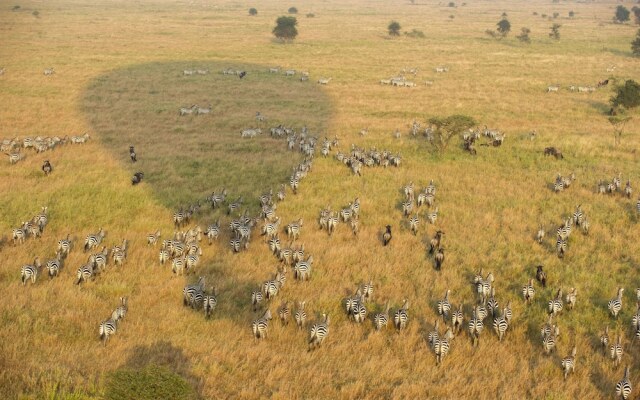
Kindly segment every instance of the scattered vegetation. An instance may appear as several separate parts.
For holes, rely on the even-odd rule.
[[[291,7],[288,9],[288,13],[291,14],[296,14],[298,13],[298,9],[295,7]]]
[[[575,16],[575,12],[573,11],[569,11],[568,15],[571,19],[572,18]]]
[[[627,8],[622,5],[618,5],[616,9],[616,10],[614,18],[614,22],[619,23],[623,23],[630,20],[630,12]]]
[[[275,37],[283,41],[292,40],[298,35],[298,31],[296,27],[297,23],[296,17],[282,16],[276,19],[276,25],[273,30],[273,33]]]
[[[249,15],[254,16],[258,14],[258,12],[256,8],[250,8],[249,11]]]
[[[126,399],[149,400],[165,399],[186,400],[195,400],[198,398],[197,394],[185,379],[164,367],[153,365],[149,365],[140,369],[122,369],[116,370],[108,374],[105,387],[105,400],[119,400]]]
[[[19,5],[15,5],[12,7],[12,11],[17,11],[21,9],[21,6]]]
[[[636,37],[633,42],[632,40],[631,46],[632,54],[637,57],[640,57],[640,31],[639,29],[636,35]]]
[[[475,120],[471,117],[464,115],[452,115],[447,117],[433,117],[428,120],[429,124],[433,127],[432,138],[429,142],[435,148],[438,153],[443,153],[447,148],[451,139],[456,136],[460,136],[463,132],[476,125]]]
[[[515,37],[520,41],[524,43],[530,43],[531,41],[529,36],[530,32],[531,32],[529,28],[525,27],[524,26],[521,30],[521,34]]]
[[[635,23],[640,25],[640,7],[636,6],[635,5],[632,9],[632,11],[634,14]]]
[[[388,34],[391,36],[398,36],[400,35],[401,25],[396,21],[392,21],[388,26]]]
[[[313,18],[315,17],[315,13],[307,13],[306,16],[308,18]]]
[[[449,2],[448,5],[448,7],[455,8],[453,7],[457,7],[456,6],[455,2]]]
[[[403,33],[408,37],[415,38],[424,38],[426,37],[423,31],[417,30],[418,29],[413,29],[412,31]]]
[[[624,84],[616,88],[616,94],[611,98],[610,102],[613,107],[622,107],[630,109],[640,106],[640,84],[639,84],[633,80],[627,80]]]

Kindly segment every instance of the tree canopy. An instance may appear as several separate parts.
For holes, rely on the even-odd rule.
[[[296,27],[297,23],[296,17],[282,16],[276,19],[276,27],[274,27],[273,32],[275,37],[281,40],[293,40],[297,36],[298,32]]]
[[[392,21],[388,26],[388,31],[390,36],[399,36],[400,34],[401,27],[399,23],[396,21]]]

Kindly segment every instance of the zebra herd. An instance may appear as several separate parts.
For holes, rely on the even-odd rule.
[[[293,77],[299,72],[300,76],[299,80],[302,82],[308,81],[310,76],[308,71],[298,71],[294,69],[286,69],[281,73],[286,77]],[[271,74],[280,74],[281,67],[269,67],[268,72]],[[331,78],[320,78],[318,81],[319,84],[324,84],[324,85],[328,84]]]
[[[212,111],[212,107],[210,104],[206,107],[202,107],[196,104],[191,105],[193,106],[187,107],[184,106],[179,108],[179,115],[181,116],[192,115],[201,115],[210,114]]]
[[[402,158],[400,154],[394,154],[387,150],[379,150],[375,148],[366,149],[353,145],[352,144],[350,153],[346,154],[339,151],[335,153],[335,159],[349,167],[354,175],[362,176],[362,172],[363,166],[368,167],[381,166],[385,168],[389,166],[400,167]]]
[[[12,238],[14,245],[24,243],[27,238],[31,237],[35,239],[41,237],[48,222],[48,207],[45,206],[41,208],[41,212],[37,214],[29,220],[21,223],[19,227],[12,229]]]
[[[30,149],[34,150],[37,154],[55,149],[56,147],[70,143],[75,144],[85,143],[91,136],[86,133],[78,136],[77,135],[60,137],[60,136],[45,137],[39,136],[33,137],[29,136],[21,139],[17,137],[10,139],[2,139],[0,143],[0,151],[6,154],[9,158],[9,164],[15,164],[25,159],[27,155],[21,151]]]
[[[583,210],[581,205],[578,205],[573,213],[566,218],[556,231],[556,251],[559,258],[563,258],[566,254],[568,242],[570,236],[574,225],[581,230],[584,235],[589,235],[590,223]],[[543,224],[540,224],[535,236],[535,240],[539,243],[543,243],[544,237],[547,235]]]

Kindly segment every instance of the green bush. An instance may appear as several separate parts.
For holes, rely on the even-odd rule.
[[[298,32],[296,27],[297,23],[297,19],[294,17],[280,16],[276,21],[276,26],[272,31],[275,37],[282,40],[293,40],[297,36]]]
[[[249,11],[249,15],[254,16],[258,14],[258,12],[256,8],[250,8]]]
[[[405,34],[407,37],[418,38],[425,38],[425,34],[421,31],[416,29],[414,29],[410,32],[405,32]]]
[[[298,12],[297,8],[295,7],[291,7],[288,9],[288,13],[291,14],[297,14]]]
[[[616,11],[614,19],[615,22],[622,23],[629,21],[630,17],[630,11],[625,7],[621,5],[617,5]]]
[[[183,400],[196,400],[198,396],[192,387],[180,376],[163,367],[155,365],[149,365],[141,369],[119,369],[108,374],[105,387],[105,400],[154,400],[162,399]]]
[[[392,21],[388,26],[388,32],[390,36],[399,36],[400,34],[401,26],[398,22],[394,21]]]
[[[622,106],[628,109],[636,107],[640,105],[640,84],[639,84],[633,80],[626,80],[623,86],[619,86],[616,90],[616,95],[612,97],[610,101],[613,107],[617,107]]]

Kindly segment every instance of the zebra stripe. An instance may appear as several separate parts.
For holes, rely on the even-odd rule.
[[[431,212],[427,213],[426,217],[428,222],[431,224],[435,224],[438,216],[438,207],[436,207],[433,212]]]
[[[529,279],[529,280],[528,284],[524,285],[522,291],[524,299],[527,304],[531,304],[532,301],[535,295],[535,289],[533,285],[533,279]]]
[[[575,370],[576,354],[576,347],[574,346],[570,355],[564,358],[561,363],[564,373],[564,379],[566,380],[570,372],[574,372]]]
[[[501,316],[496,316],[493,321],[493,326],[494,330],[498,336],[500,341],[502,340],[508,328],[508,323],[506,318],[505,317],[505,313],[503,309],[503,315]]]
[[[453,334],[450,327],[442,338],[438,338],[434,341],[433,348],[436,355],[436,365],[440,365],[445,357],[448,353],[450,348],[449,340],[453,338]]]
[[[14,228],[12,231],[12,238],[15,246],[18,241],[21,244],[23,244],[27,236],[27,235],[23,227],[19,227],[21,228]]]
[[[255,340],[261,339],[267,337],[268,326],[269,322],[272,318],[271,313],[269,309],[267,309],[261,318],[256,320],[252,324],[252,329]]]
[[[21,281],[24,287],[27,281],[31,280],[32,284],[35,284],[40,266],[40,263],[38,257],[35,257],[33,265],[26,265],[22,266],[21,271]]]
[[[556,296],[556,297],[548,302],[548,313],[551,315],[555,315],[562,311],[563,307],[562,293],[562,289],[558,289]]]
[[[610,348],[610,357],[613,361],[614,362],[614,366],[616,366],[620,364],[623,353],[623,348],[621,342],[621,338],[618,334],[617,340]]]
[[[204,294],[204,289],[205,281],[204,277],[200,277],[195,285],[188,285],[184,287],[183,292],[183,305],[190,305],[194,309],[198,309],[203,300]]]
[[[127,299],[127,297],[120,297],[121,305],[116,308],[113,312],[111,318],[112,321],[118,322],[123,319],[124,319],[128,310]]]
[[[449,301],[449,297],[450,291],[448,288],[445,294],[444,299],[438,301],[437,306],[437,310],[439,316],[440,314],[445,322],[448,319],[450,310],[451,310],[451,305]]]
[[[628,179],[625,186],[624,193],[626,197],[630,199],[632,195],[633,191],[630,182],[630,180]]]
[[[280,320],[283,325],[288,325],[289,320],[291,312],[288,301],[285,301],[278,310],[278,315]]]
[[[294,278],[298,280],[304,281],[309,280],[312,267],[313,257],[310,255],[306,261],[298,261],[294,267]]]
[[[62,261],[60,253],[58,253],[60,252],[56,253],[56,258],[47,261],[46,266],[50,279],[51,279],[58,276],[62,267]]]
[[[389,319],[389,301],[386,302],[386,303],[384,312],[379,313],[375,314],[374,318],[373,320],[376,331],[380,331],[382,329],[387,327]]]
[[[563,258],[567,250],[567,240],[562,238],[563,237],[558,236],[556,243],[556,248],[557,254],[559,258]]]
[[[251,301],[253,308],[253,312],[257,311],[257,308],[260,303],[262,303],[264,297],[263,294],[261,290],[256,290],[258,291],[253,291],[251,295]]]
[[[153,245],[154,247],[157,243],[161,235],[161,233],[159,230],[154,233],[149,234],[147,235],[147,239],[148,245]]]
[[[215,288],[211,288],[208,294],[203,297],[203,308],[205,316],[205,318],[209,318],[212,313],[215,309],[217,305],[217,291]]]
[[[285,227],[285,234],[286,232],[288,238],[290,239],[297,240],[299,237],[303,224],[303,220],[301,217],[299,220],[292,222]]]
[[[570,310],[574,308],[577,298],[577,289],[575,288],[571,288],[570,292],[567,294],[565,300],[567,304],[567,308]]]
[[[87,282],[89,278],[90,279],[93,279],[94,275],[94,270],[92,265],[88,264],[87,265],[81,266],[77,271],[77,278],[76,285],[78,285],[83,282]]]
[[[110,336],[116,333],[117,323],[113,319],[109,319],[109,320],[104,321],[100,324],[99,328],[99,332],[100,338],[103,342],[104,346],[106,346],[106,344]]]
[[[307,315],[305,311],[305,307],[306,301],[301,301],[303,302],[298,303],[298,308],[294,314],[294,318],[299,329],[301,329],[306,321]]]
[[[92,249],[96,248],[102,241],[107,233],[101,228],[100,228],[97,234],[89,234],[85,239],[84,250],[85,252]]]
[[[607,355],[606,354],[606,353],[608,346],[610,339],[609,341],[609,336],[608,334],[609,330],[608,326],[606,326],[604,331],[600,336],[600,341],[603,352],[603,354]]]
[[[70,239],[70,235],[66,235],[68,236],[64,239],[59,240],[58,243],[57,252],[59,252],[62,258],[66,258],[69,254],[72,246],[72,243]]]
[[[316,348],[320,347],[326,338],[329,332],[329,315],[323,313],[323,322],[314,324],[310,330],[310,335],[308,343],[309,345],[309,350],[312,350]]]
[[[417,235],[417,233],[419,222],[419,218],[417,213],[409,219],[409,225],[411,232],[415,235],[413,236]]]
[[[628,399],[632,391],[632,387],[631,383],[629,379],[629,373],[630,369],[628,365],[625,369],[624,378],[616,384],[616,395],[624,400]]]
[[[475,346],[479,344],[479,338],[484,328],[483,319],[479,314],[479,308],[477,305],[469,322],[468,329],[470,335],[472,339],[472,344]]]
[[[403,202],[402,203],[403,216],[408,217],[411,213],[413,210],[413,201],[414,200],[410,199]]]
[[[238,212],[240,209],[243,203],[243,199],[242,196],[241,196],[233,202],[228,205],[227,215],[231,215],[231,213]]]
[[[464,321],[463,309],[463,305],[461,303],[459,307],[459,308],[451,314],[451,324],[453,328],[453,333],[457,335],[458,334],[459,334],[462,328]]]
[[[403,302],[403,306],[394,313],[394,325],[396,329],[400,331],[406,328],[408,321],[408,313],[407,311],[409,307],[409,302],[405,299]]]
[[[608,302],[608,308],[612,316],[617,319],[617,317],[622,308],[622,296],[624,289],[625,288],[619,288],[618,291],[617,297],[613,299]]]

